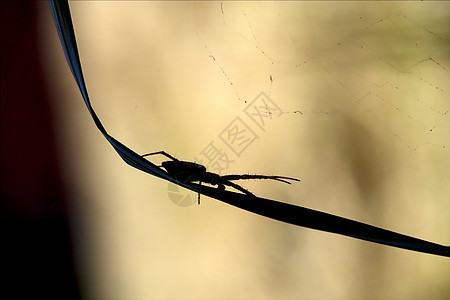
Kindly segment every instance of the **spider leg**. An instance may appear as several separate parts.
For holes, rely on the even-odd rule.
[[[221,188],[221,186],[225,185],[230,186],[244,193],[249,196],[255,197],[255,195],[249,191],[245,189],[239,185],[236,184],[232,182],[227,180],[223,180],[219,185],[220,186],[217,188]],[[223,178],[224,177],[220,178],[223,179]]]
[[[198,205],[200,205],[200,192],[198,192]],[[201,185],[202,183],[200,180],[199,184]]]
[[[142,155],[140,156],[143,157],[148,156],[161,154],[162,155],[166,156],[166,157],[171,159],[175,161],[178,161],[178,159],[177,159],[166,152],[164,151],[157,151],[159,152],[154,152]]]
[[[289,177],[279,176],[259,175],[245,174],[241,174],[243,175],[225,175],[221,177],[222,179],[227,180],[240,180],[259,179],[269,179],[279,181],[284,183],[291,184],[291,183],[283,179],[291,180],[295,181],[299,181],[301,180],[295,178]]]

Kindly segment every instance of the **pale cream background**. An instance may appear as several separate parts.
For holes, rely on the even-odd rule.
[[[265,132],[256,131],[259,137],[226,172],[288,175],[300,178],[302,182],[291,186],[267,181],[243,182],[244,186],[259,195],[339,215],[442,244],[450,245],[450,221],[449,29],[449,4],[444,2],[426,3],[230,2],[218,2],[80,2],[70,2],[84,73],[93,105],[106,128],[115,137],[139,153],[164,150],[181,159],[193,160],[211,140],[224,148],[217,136],[237,115],[245,119],[244,109],[262,90],[286,112],[270,123]],[[203,196],[202,206],[178,207],[168,199],[168,183],[127,166],[96,129],[66,64],[47,3],[42,2],[42,47],[58,120],[60,148],[72,199],[74,232],[76,237],[79,278],[86,298],[104,299],[442,299],[450,297],[450,259],[368,243],[345,237],[296,227],[254,215]]]

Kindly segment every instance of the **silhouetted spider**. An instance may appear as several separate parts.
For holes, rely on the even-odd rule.
[[[291,184],[288,180],[301,181],[298,179],[289,177],[279,176],[257,175],[246,174],[238,175],[226,175],[222,176],[215,173],[207,172],[205,166],[193,162],[185,161],[181,161],[172,156],[164,151],[160,151],[142,155],[142,157],[160,154],[169,158],[173,161],[165,161],[161,163],[162,167],[168,172],[168,174],[177,180],[184,183],[199,182],[199,184],[206,183],[213,185],[217,185],[219,190],[225,190],[225,185],[230,186],[244,193],[249,196],[256,197],[251,192],[236,184],[230,181],[233,180],[260,179],[268,179],[275,180],[289,184]],[[200,204],[200,193],[198,193],[198,204]]]

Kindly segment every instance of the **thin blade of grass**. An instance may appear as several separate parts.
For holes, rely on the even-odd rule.
[[[409,250],[431,254],[450,257],[450,247],[437,244],[401,234],[363,223],[326,213],[273,200],[246,195],[195,184],[186,184],[179,182],[164,171],[109,135],[92,107],[84,80],[74,31],[68,1],[58,1],[48,0],[65,55],[72,73],[80,90],[86,105],[97,127],[125,162],[135,168],[147,173],[174,183],[194,191],[259,215],[295,225],[342,235],[376,243]]]

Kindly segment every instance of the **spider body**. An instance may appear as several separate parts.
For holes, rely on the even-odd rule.
[[[207,183],[213,185],[218,185],[221,176],[217,174],[206,171],[206,167],[202,165],[193,162],[174,160],[170,161],[166,161],[162,162],[162,166],[171,176],[176,178],[177,180],[185,183],[192,182],[202,182]]]
[[[142,157],[160,154],[169,158],[172,160],[162,162],[161,165],[167,172],[170,176],[183,183],[199,182],[200,184],[205,183],[213,185],[217,185],[219,190],[224,190],[226,186],[230,186],[240,191],[249,196],[255,197],[252,193],[239,185],[230,181],[235,180],[262,179],[276,180],[284,183],[291,184],[288,180],[301,181],[295,178],[280,176],[256,175],[249,174],[235,175],[226,175],[222,176],[218,174],[207,171],[205,166],[193,162],[185,161],[181,161],[172,156],[164,151],[160,151],[142,155]],[[198,204],[200,204],[200,193],[198,193]]]

